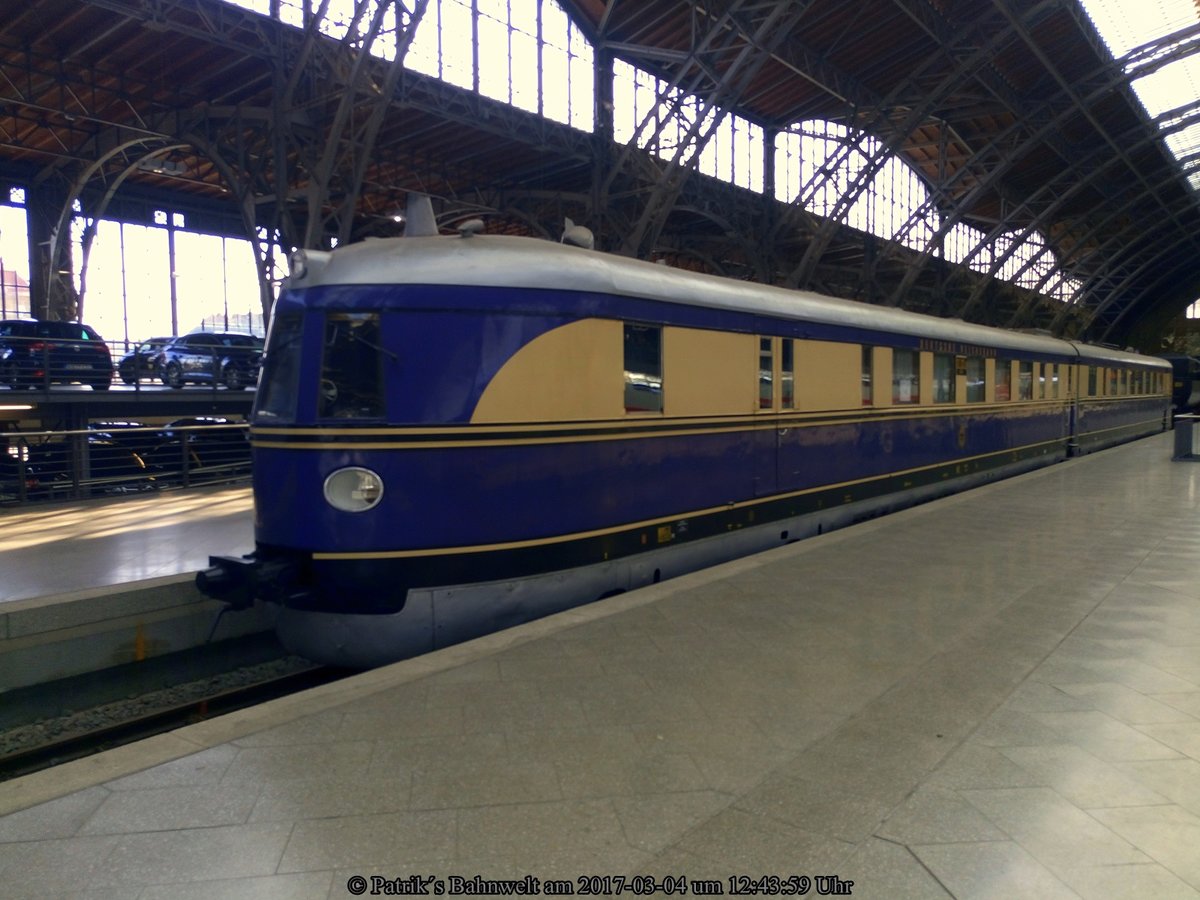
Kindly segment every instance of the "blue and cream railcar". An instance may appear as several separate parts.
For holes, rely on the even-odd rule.
[[[295,652],[333,662],[364,666],[394,660],[1068,456],[1078,422],[1089,425],[1087,446],[1161,430],[1168,424],[1169,366],[1157,360],[797,292],[709,277],[552,243],[465,234],[458,237],[401,238],[303,254],[277,304],[252,423],[257,549],[253,563],[220,562],[200,579],[215,596],[236,588],[279,603],[278,633]],[[1095,368],[1099,381],[1086,406],[1079,402]]]

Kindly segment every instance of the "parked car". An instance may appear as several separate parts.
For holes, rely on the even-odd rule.
[[[213,474],[232,475],[243,474],[249,471],[251,459],[251,447],[245,423],[218,416],[192,416],[174,420],[159,429],[155,446],[142,453],[148,464],[158,472],[174,472],[186,467],[191,470],[207,470]]]
[[[55,383],[81,383],[90,385],[94,390],[108,390],[112,382],[113,366],[109,349],[100,336],[89,326],[73,322],[12,319],[0,321],[0,380],[14,389],[33,389]]]
[[[160,377],[159,359],[163,349],[174,339],[169,337],[155,337],[143,341],[138,344],[117,363],[117,371],[124,384],[134,384],[141,378],[156,378]]]
[[[221,384],[232,390],[253,387],[257,381],[263,349],[263,340],[248,334],[196,332],[176,338],[164,347],[159,357],[160,376],[164,384],[174,388],[182,388],[186,382]]]

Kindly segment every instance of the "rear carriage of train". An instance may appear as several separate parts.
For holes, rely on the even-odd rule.
[[[1077,347],[1067,343],[699,276],[529,240],[477,237],[368,242],[329,254],[311,254],[277,305],[253,423],[258,558],[283,564],[281,634],[299,653],[368,666],[419,652],[1068,455],[1080,373]],[[1150,375],[1118,383],[1150,402],[1164,387]]]

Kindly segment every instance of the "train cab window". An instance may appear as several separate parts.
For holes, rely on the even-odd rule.
[[[256,396],[253,416],[254,420],[295,421],[302,356],[301,351],[302,316],[295,313],[276,314],[271,325],[263,361],[263,373]]]
[[[357,419],[373,419],[384,415],[383,365],[385,351],[382,345],[380,317],[378,313],[347,313],[329,313],[325,325],[318,408],[318,416],[322,418]]]
[[[893,350],[893,404],[916,404],[920,402],[919,380],[920,376],[919,365],[919,354],[916,350]]]
[[[759,398],[758,405],[759,409],[773,409],[773,380],[774,366],[772,348],[772,339],[768,337],[760,338],[758,383],[759,387]]]
[[[1031,362],[1027,361],[1020,361],[1018,364],[1018,400],[1033,400],[1033,367]]]
[[[794,341],[790,339],[783,339],[781,345],[781,368],[780,375],[781,409],[795,409],[795,374]]]
[[[873,388],[873,347],[864,345],[861,349],[861,402],[863,406],[870,406],[874,405]]]
[[[986,391],[986,371],[985,360],[981,357],[966,357],[966,402],[971,403],[979,403],[985,401]]]
[[[658,326],[624,323],[624,403],[626,412],[663,412],[663,400],[662,330]]]
[[[995,363],[995,401],[1000,402],[1007,402],[1011,400],[1011,361],[1006,359],[997,359]]]
[[[956,401],[956,372],[955,355],[936,352],[933,357],[933,403],[952,403]]]

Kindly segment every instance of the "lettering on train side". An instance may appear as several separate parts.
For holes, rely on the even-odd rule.
[[[919,350],[925,351],[954,354],[958,355],[994,358],[999,354],[995,348],[980,346],[961,342],[941,340],[926,338],[919,338]]]

